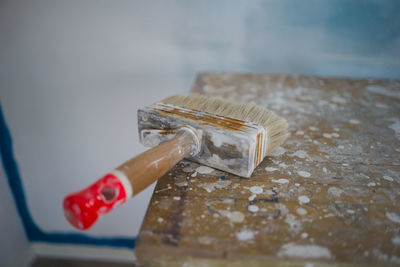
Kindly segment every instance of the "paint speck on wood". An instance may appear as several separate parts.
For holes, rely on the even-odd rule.
[[[298,174],[302,177],[307,178],[311,176],[311,174],[309,172],[305,171],[298,171]]]
[[[305,204],[310,202],[310,201],[309,197],[305,196],[306,195],[302,195],[298,197],[299,204]]]

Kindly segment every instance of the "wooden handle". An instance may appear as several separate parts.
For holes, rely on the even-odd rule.
[[[196,137],[188,131],[184,130],[178,132],[175,137],[127,161],[115,169],[123,173],[124,173],[129,180],[132,187],[132,196],[136,195],[162,176],[181,160],[195,150],[196,143],[194,139]]]
[[[99,216],[107,213],[124,202],[131,197],[139,193],[161,177],[177,163],[182,159],[192,153],[195,153],[199,148],[199,141],[195,131],[187,127],[182,127],[172,139],[161,144],[127,161],[106,175],[90,186],[78,192],[68,195],[63,201],[64,214],[68,221],[77,228],[83,230],[90,228],[97,220]]]

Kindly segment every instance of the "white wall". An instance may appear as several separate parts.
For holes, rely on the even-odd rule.
[[[29,244],[24,231],[21,220],[17,212],[13,198],[3,168],[0,168],[0,230],[0,266],[10,266],[25,262],[23,258],[27,256],[27,252],[29,247]]]
[[[136,111],[138,107],[157,101],[170,94],[188,92],[196,72],[206,70],[298,73],[360,77],[400,77],[400,35],[399,4],[395,1],[375,1],[351,2],[340,0],[327,2],[311,1],[226,1],[45,1],[12,0],[0,2],[0,95],[4,113],[10,129],[30,211],[37,224],[43,231],[70,232],[76,231],[64,220],[60,203],[66,194],[86,186],[123,161],[145,149],[138,142]],[[152,191],[152,187],[100,220],[87,234],[96,236],[136,236]]]

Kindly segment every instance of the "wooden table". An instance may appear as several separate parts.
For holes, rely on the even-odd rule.
[[[209,169],[188,161],[182,161],[158,182],[142,226],[135,251],[140,264],[147,266],[179,266],[185,263],[191,266],[216,265],[220,266],[273,265],[335,264],[366,265],[364,264],[400,265],[400,81],[332,78],[292,75],[206,73],[198,75],[193,88],[194,92],[222,97],[239,102],[253,101],[274,111],[288,120],[291,135],[285,143],[264,160],[248,180],[216,170]]]

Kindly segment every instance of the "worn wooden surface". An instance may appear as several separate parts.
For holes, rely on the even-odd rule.
[[[249,74],[205,74],[198,75],[192,91],[213,95],[240,102],[253,101],[274,111],[288,120],[291,135],[284,145],[264,160],[248,180],[216,170],[214,171],[184,160],[158,182],[142,226],[135,251],[140,263],[144,265],[174,265],[185,264],[197,266],[202,264],[240,266],[244,264],[257,265],[302,265],[306,263],[321,264],[359,264],[400,265],[400,81],[327,78],[304,76]]]

